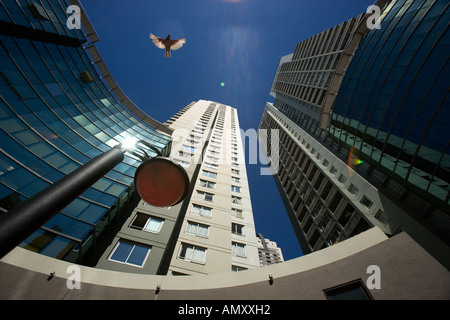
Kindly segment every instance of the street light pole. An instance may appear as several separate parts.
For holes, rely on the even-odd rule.
[[[151,205],[159,207],[173,206],[183,201],[187,194],[189,187],[189,176],[181,165],[175,163],[168,158],[162,156],[160,151],[145,141],[139,140],[132,147],[126,148],[121,145],[116,146],[86,163],[69,174],[6,213],[0,216],[0,259],[17,246],[60,211],[69,204],[122,161],[126,152],[138,157],[143,163],[136,169],[135,180],[137,192],[144,201]],[[151,149],[157,156],[152,158],[146,153],[145,148]]]
[[[107,173],[111,170],[124,159],[124,152],[117,146],[96,157],[64,177],[11,210],[4,214],[0,215],[0,259],[9,252],[21,243],[35,231],[44,224]]]

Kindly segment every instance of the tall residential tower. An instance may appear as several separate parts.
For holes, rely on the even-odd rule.
[[[183,209],[184,218],[169,268],[172,274],[180,274],[211,273],[243,270],[259,266],[257,244],[243,148],[237,111],[235,108],[215,102],[201,100],[189,105],[167,122],[170,128],[174,130],[173,139],[172,158],[185,166],[188,173],[192,176],[190,200]]]
[[[100,268],[139,273],[184,275],[201,274],[243,270],[259,266],[256,236],[237,112],[234,108],[215,102],[201,100],[188,105],[165,123],[173,131],[172,151],[170,157],[185,168],[191,180],[189,192],[184,202],[173,207],[155,208],[142,201],[123,225],[97,265]],[[130,247],[134,245],[150,248],[142,264],[138,266],[117,261],[118,251],[125,246]]]

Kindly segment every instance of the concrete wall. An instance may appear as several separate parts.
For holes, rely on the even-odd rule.
[[[159,270],[163,256],[173,232],[181,204],[173,207],[169,210],[153,207],[141,200],[139,204],[125,222],[122,227],[102,255],[96,266],[101,269],[105,269],[123,272],[127,272],[147,274],[156,274]],[[137,267],[124,264],[109,260],[110,257],[119,241],[127,241],[151,247],[150,252],[143,267]],[[163,220],[163,224],[159,233],[151,233],[131,228],[130,225],[138,213],[145,214]]]
[[[49,258],[20,248],[16,249],[2,259],[0,263],[0,299],[156,299],[217,300],[221,299],[236,300],[316,299],[321,300],[326,299],[323,290],[360,278],[365,284],[371,274],[366,272],[369,265],[377,265],[380,269],[381,288],[369,290],[374,299],[450,299],[450,273],[416,243],[405,232],[388,239],[378,228],[374,228],[328,248],[284,263],[245,271],[210,275],[180,276],[162,276],[131,274],[79,266],[81,277],[80,289],[68,289],[66,282],[75,276],[66,269],[72,265],[66,262]],[[56,271],[55,276],[49,280],[49,273]],[[269,282],[269,274],[273,274],[273,282]],[[161,287],[160,291],[156,291],[157,284]]]

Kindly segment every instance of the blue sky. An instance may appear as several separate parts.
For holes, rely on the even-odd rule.
[[[238,110],[240,125],[243,130],[257,129],[266,101],[274,102],[269,93],[279,60],[283,56],[294,52],[297,43],[366,11],[372,0],[150,0],[113,1],[109,0],[82,0],[82,4],[101,40],[96,44],[116,81],[128,97],[145,112],[160,122],[164,122],[193,100],[211,100],[232,106]],[[262,233],[265,237],[277,242],[286,260],[302,256],[301,251],[272,177],[259,175],[261,165],[247,163],[247,167],[256,231]],[[187,43],[180,49],[172,52],[172,58],[164,58],[164,51],[156,47],[149,38],[150,33],[164,38],[170,33],[173,38],[186,38]]]

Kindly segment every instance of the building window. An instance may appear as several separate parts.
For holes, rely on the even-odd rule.
[[[241,191],[241,187],[236,186],[232,185],[231,187],[231,191],[233,192],[240,193]]]
[[[218,163],[220,160],[219,158],[210,156],[206,156],[206,159],[210,161]]]
[[[385,214],[383,210],[379,209],[375,215],[375,218],[379,221],[384,224],[387,224],[388,222],[388,218],[386,214]]]
[[[328,289],[324,290],[323,291],[325,295],[328,300],[374,300],[369,291],[365,286],[361,279]]]
[[[31,4],[29,4],[30,11],[32,12],[33,16],[37,18],[37,19],[50,20],[49,16],[48,16],[43,7],[38,4],[34,1],[32,1]]]
[[[244,226],[236,223],[232,223],[232,234],[238,235],[240,236],[244,236]]]
[[[232,196],[232,203],[237,204],[242,204],[242,198],[240,197]]]
[[[204,170],[202,171],[202,175],[208,177],[212,178],[216,178],[217,177],[217,173]]]
[[[218,169],[218,165],[206,162],[205,161],[204,166],[212,169]]]
[[[313,191],[311,191],[306,201],[305,202],[306,206],[308,206],[309,207],[312,203],[314,199],[315,195]]]
[[[144,202],[142,203],[146,206],[149,206],[160,209],[165,210],[170,210],[171,208],[171,206],[163,207],[155,207],[151,205],[146,202]]]
[[[329,170],[331,174],[336,174],[338,170],[333,166],[331,166],[330,170]]]
[[[182,145],[182,149],[188,152],[192,152],[191,153],[195,152],[195,147],[188,146],[184,145]]]
[[[160,219],[141,213],[137,213],[136,216],[130,225],[131,228],[133,228],[144,231],[154,233],[159,233],[162,227],[164,220]]]
[[[177,159],[173,159],[174,161],[175,162],[179,164],[184,167],[189,167],[190,163],[190,162],[185,161]]]
[[[199,144],[199,142],[194,140],[188,139],[184,142],[187,144],[190,144],[195,146]]]
[[[129,242],[119,241],[115,248],[110,256],[109,260],[121,263],[138,267],[142,267],[144,264],[148,256],[150,251],[150,247],[145,246],[136,244]]]
[[[204,264],[206,260],[206,248],[204,248],[196,246],[183,243],[182,242],[181,247],[178,256],[179,259],[196,263]]]
[[[318,226],[319,231],[322,232],[323,232],[328,225],[331,220],[331,218],[329,214],[327,213],[325,213],[321,221]]]
[[[208,201],[212,202],[213,200],[214,195],[213,194],[201,191],[197,191],[197,198],[207,201]]]
[[[338,181],[342,183],[345,183],[347,179],[343,174],[340,174],[338,178]]]
[[[179,151],[178,153],[178,157],[179,156],[186,158],[191,158],[193,155],[190,153],[185,152],[183,151]]]
[[[329,246],[331,246],[337,243],[338,243],[339,238],[341,234],[341,232],[337,226],[335,226],[333,230],[329,236],[326,241]]]
[[[357,194],[359,190],[354,184],[350,184],[349,188],[348,186],[348,191],[353,194]]]
[[[232,176],[231,178],[233,182],[240,183],[240,179],[241,178],[237,177]]]
[[[200,182],[199,183],[201,187],[203,187],[213,189],[215,188],[216,183],[204,180],[200,180]]]
[[[370,209],[371,205],[372,207],[373,202],[365,196],[363,196],[363,197],[360,202],[361,202],[361,204]]]
[[[193,204],[192,206],[191,213],[194,214],[204,217],[211,217],[212,215],[212,208],[207,207],[199,205]]]
[[[194,222],[188,221],[187,224],[186,228],[185,233],[190,234],[201,237],[206,238],[208,237],[209,233],[209,226],[207,225],[202,224]]]
[[[243,210],[238,209],[234,208],[231,209],[232,213],[232,216],[238,218],[243,219]]]
[[[235,169],[231,169],[231,173],[239,175],[240,173],[240,171]]]
[[[236,242],[232,242],[232,254],[237,256],[240,257],[246,257],[246,245],[241,243]]]
[[[232,270],[233,272],[237,272],[241,271],[248,270],[247,268],[238,266],[232,265]]]

